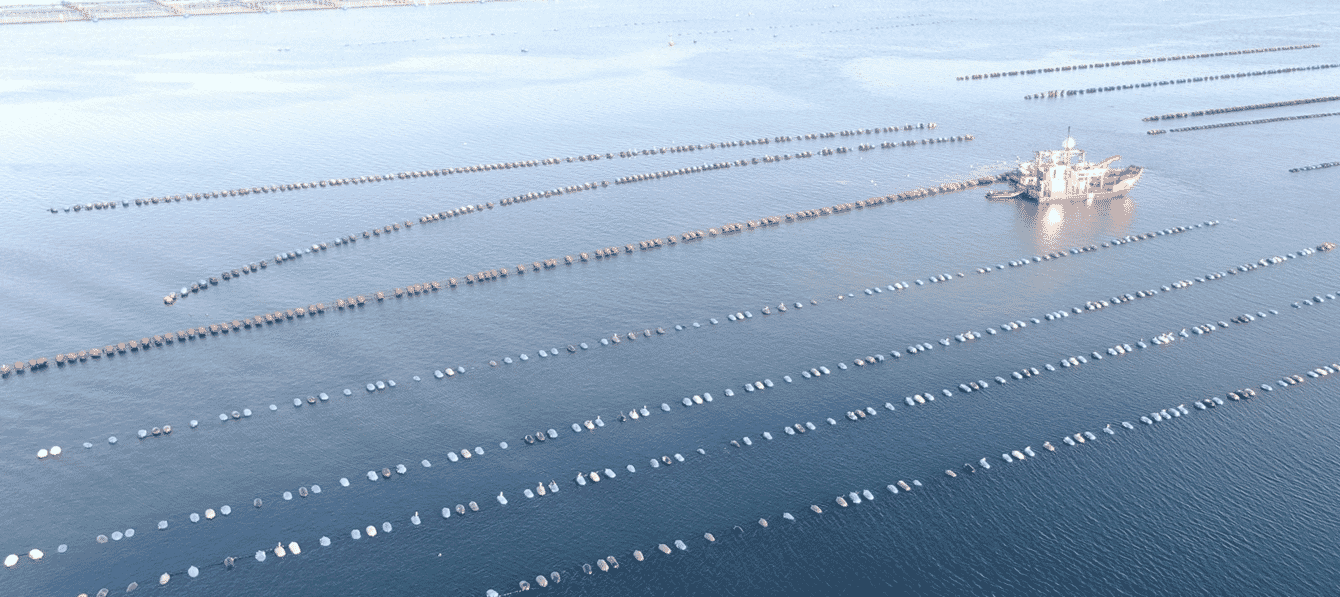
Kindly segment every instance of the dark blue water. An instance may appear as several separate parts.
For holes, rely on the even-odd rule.
[[[1148,115],[1333,95],[1340,72],[1322,70],[1025,102],[1030,92],[1338,62],[1331,3],[1060,6],[948,4],[901,8],[883,3],[634,5],[569,1],[401,8],[3,28],[0,283],[0,361],[27,360],[418,283],[995,173],[1070,134],[1097,160],[1116,153],[1148,170],[1127,200],[1057,206],[985,201],[981,189],[887,205],[569,266],[0,379],[0,554],[21,556],[0,574],[2,595],[150,592],[158,594],[468,594],[533,590],[579,595],[1064,594],[1325,595],[1336,585],[1337,379],[1328,376],[1146,427],[1138,417],[1340,361],[1334,301],[1292,308],[1292,302],[1340,291],[1340,265],[1325,251],[1052,322],[1032,318],[1336,241],[1335,170],[1288,174],[1289,168],[1335,160],[1336,123],[1322,119],[1149,136]],[[308,255],[165,305],[162,295],[228,268],[386,224],[533,191],[721,161],[967,133],[974,141],[858,151],[625,184],[502,207]],[[937,129],[748,146],[79,213],[45,210],[88,202],[922,122]],[[956,75],[1308,43],[1321,48],[965,82]],[[1280,314],[1066,369],[1059,360],[1272,308]],[[1221,224],[979,276],[977,267],[1212,219]],[[1317,104],[1176,121],[1179,126],[1333,111]],[[946,398],[939,391],[999,375],[1011,382]],[[834,498],[867,488],[877,499],[842,509]],[[613,554],[620,568],[587,576],[580,567]],[[619,476],[579,487],[574,476],[610,468]],[[1027,445],[1038,455],[1009,465],[999,455]],[[553,479],[561,492],[529,499],[522,492]],[[935,341],[971,330],[984,338],[946,347]],[[553,427],[558,438],[529,446],[522,437]],[[173,434],[140,441],[135,432],[169,424]],[[1088,430],[1098,438],[1072,448],[1059,439]],[[575,434],[570,426],[600,416],[606,426]],[[867,296],[862,290],[898,282],[912,288]],[[1029,327],[990,335],[984,330],[1018,319]],[[564,581],[540,590],[534,577],[555,571]],[[880,414],[852,423],[844,413],[869,406]],[[809,420],[817,429],[792,437],[781,429]],[[276,558],[279,543],[298,542],[302,554]],[[651,416],[621,423],[617,418],[646,404]],[[900,480],[923,485],[893,496],[885,487]],[[910,408],[903,398],[921,392],[938,400]],[[805,380],[799,372],[823,365],[834,375]],[[685,408],[680,400],[707,392],[712,402]],[[254,415],[221,423],[217,415],[247,408]],[[679,453],[686,461],[653,468],[650,461]],[[877,353],[887,361],[859,368],[853,360]],[[768,379],[775,387],[745,393],[743,384]],[[397,386],[369,394],[363,386],[381,379]],[[1043,373],[1023,381],[1009,375],[1028,366]],[[439,513],[474,500],[480,512]],[[328,402],[292,404],[325,391]],[[954,281],[915,285],[942,272]],[[985,456],[992,469],[963,472]],[[448,365],[466,373],[436,380]]]

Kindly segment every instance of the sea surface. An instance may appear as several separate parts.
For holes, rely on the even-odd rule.
[[[1258,386],[1340,361],[1340,301],[1299,302],[1340,291],[1337,254],[1298,252],[1340,239],[1339,168],[1290,173],[1290,168],[1340,160],[1340,116],[1147,136],[1146,130],[1338,111],[1339,101],[1152,123],[1145,116],[1340,94],[1340,68],[1026,100],[1033,93],[1340,62],[1340,8],[1330,2],[933,3],[675,2],[560,0],[0,27],[0,363],[47,357],[325,302],[327,313],[0,378],[0,554],[21,556],[0,574],[0,596],[96,594],[100,588],[156,595],[481,595],[530,590],[565,595],[1331,595],[1340,584],[1340,380],[1330,376],[1267,392]],[[1000,173],[1040,149],[1057,149],[1069,133],[1094,162],[1115,154],[1147,171],[1126,199],[1055,205],[985,200],[983,188],[936,195],[565,265],[564,256]],[[609,159],[135,207],[135,198],[591,154]],[[501,198],[677,168],[813,151],[815,155],[572,192],[503,207]],[[958,75],[1300,44],[1318,48],[964,81]],[[932,123],[926,128],[618,158],[621,151]],[[396,299],[392,289],[505,267],[512,276]],[[164,305],[165,294],[264,258],[269,266]],[[978,269],[1085,245],[1099,250],[977,274]],[[490,202],[496,207],[426,225],[420,216]],[[1200,283],[1206,275],[1288,254],[1282,262]],[[1083,305],[1146,289],[1159,293],[1088,312]],[[1145,426],[1138,418],[1182,404],[1191,414]],[[1178,227],[1191,229],[1103,249],[1105,241]],[[963,135],[974,140],[881,148],[880,143]],[[342,310],[335,300],[380,291],[389,298]],[[835,498],[868,489],[876,499],[840,507]],[[66,207],[112,200],[131,206],[76,212]],[[1144,340],[1149,348],[1109,357],[1106,348]],[[1038,456],[1007,464],[1000,456],[1028,445]],[[528,499],[522,492],[553,480],[560,492]],[[558,267],[516,275],[515,266],[548,259]],[[1060,440],[1087,430],[1097,437],[1073,448]],[[523,438],[553,428],[558,437],[531,446]],[[172,434],[140,440],[136,432],[166,425]],[[276,265],[273,255],[329,246]],[[360,233],[395,223],[403,229],[366,239]],[[1249,386],[1257,397],[1236,403],[1227,393]],[[1215,395],[1226,404],[1202,411],[1192,404]],[[645,404],[650,416],[619,421]]]

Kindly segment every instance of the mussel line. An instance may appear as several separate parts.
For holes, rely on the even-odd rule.
[[[1177,407],[1151,413],[1152,420],[1147,416],[1141,416],[1141,421],[1148,425],[1155,421],[1174,418],[1190,414],[1183,403]],[[1307,372],[1308,377],[1318,379],[1340,372],[1340,363],[1324,365]],[[1036,456],[1031,447],[1024,447],[1023,452],[1016,450],[1001,454],[1001,460],[1008,463]],[[1064,443],[1073,446],[1098,439],[1092,432],[1083,432],[1061,438]],[[1250,388],[1228,392],[1228,399],[1236,401],[1256,397],[1256,392]],[[1202,400],[1198,400],[1195,404],[1198,409],[1203,410],[1223,405],[1224,401],[1217,397]],[[1282,389],[1305,382],[1301,375],[1292,375],[1281,379],[1277,384]],[[285,551],[282,541],[273,551],[280,558],[285,556],[286,551],[296,555],[301,553],[300,549],[294,541]],[[579,485],[586,485],[585,479],[589,476],[593,483],[598,483],[601,479],[599,470],[577,476]],[[12,554],[5,559],[5,566],[12,567],[18,564],[18,556]],[[872,407],[866,407],[859,418],[866,418],[866,413],[874,417],[878,411]],[[31,559],[40,560],[43,554],[39,549],[33,549],[29,553]],[[378,533],[375,526],[367,526],[367,537],[374,537]],[[860,495],[852,491],[849,495],[855,504],[862,503]],[[605,478],[614,478],[618,475],[608,468],[604,468]],[[255,558],[259,562],[266,561],[265,551],[258,551]],[[841,495],[835,500],[840,507],[847,507],[848,503]],[[988,458],[982,458],[978,464],[988,470],[990,465]],[[496,499],[504,506],[508,502],[501,491]],[[389,521],[382,524],[383,532],[389,532],[393,529]],[[421,520],[417,512],[411,518],[411,522],[416,525],[420,524]],[[1110,423],[1102,430],[1109,434],[1116,434]],[[361,532],[356,529],[350,534],[355,541],[360,538]],[[199,572],[193,565],[187,573],[194,578]],[[686,460],[681,454],[676,453],[673,460],[682,463]],[[947,477],[958,477],[957,473],[952,469],[946,469]],[[555,493],[559,491],[557,484],[551,481],[549,486],[551,491]],[[1121,425],[1128,429],[1134,429],[1134,424],[1124,420]],[[1045,441],[1042,446],[1049,451],[1054,451],[1055,447]],[[905,491],[910,491],[911,487],[899,480],[898,484]],[[545,495],[545,487],[542,482],[537,486],[541,496]],[[1263,391],[1274,391],[1273,387],[1268,384],[1261,384]],[[976,468],[966,463],[963,467],[969,472],[976,472]],[[898,488],[891,484],[887,488],[894,494],[900,492]],[[320,541],[321,545],[326,546],[330,544],[330,540],[323,536]],[[403,475],[407,471],[403,465],[397,465],[397,471]],[[863,493],[868,501],[875,497],[866,489]],[[458,504],[456,508],[458,514],[465,514],[464,506]],[[444,507],[442,513],[444,518],[450,518],[450,510]],[[134,535],[134,529],[128,529],[123,536],[128,538]],[[166,584],[169,574],[165,573],[160,579],[160,584]],[[478,505],[472,501],[469,506],[472,511],[479,511]],[[859,420],[850,410],[846,416],[853,421]],[[1243,320],[1234,319],[1240,323],[1246,323],[1251,320],[1250,316],[1244,316]],[[391,476],[389,468],[382,471],[382,475],[387,478]],[[306,486],[298,490],[303,497],[307,497]],[[1160,336],[1167,336],[1166,341],[1170,343],[1173,339],[1171,332]],[[766,519],[759,519],[760,526],[768,527]],[[207,510],[207,518],[214,519],[213,510]],[[682,550],[686,549],[681,541],[676,541],[677,546]],[[58,549],[58,553],[64,553],[66,546],[62,544]],[[629,473],[636,472],[632,464],[627,466]],[[105,536],[98,536],[98,542],[106,543]],[[822,512],[817,506],[810,506],[817,514]],[[119,531],[113,534],[115,540],[121,540]],[[666,456],[662,458],[668,465],[673,462]],[[313,486],[314,493],[320,493],[320,486]],[[789,520],[795,519],[786,512],[783,517]],[[829,425],[836,425],[836,420],[828,418]],[[164,521],[159,524],[160,531],[167,526]],[[533,497],[530,490],[524,490],[528,498]],[[710,542],[715,540],[709,532],[706,536]],[[805,429],[797,423],[796,427],[804,434]],[[193,514],[191,518],[192,522],[198,522],[198,517]],[[1108,348],[1109,354],[1117,355],[1113,348]],[[224,515],[229,514],[226,504],[223,508]],[[1093,354],[1095,358],[1102,359],[1096,350]],[[895,408],[886,402],[886,407],[891,411]],[[810,422],[807,429],[814,430],[815,426]],[[917,486],[923,485],[915,479],[912,483]],[[257,508],[262,507],[258,498],[255,504]],[[771,440],[770,435],[764,432],[765,439]],[[635,558],[641,561],[640,553],[636,553]],[[375,480],[375,474],[370,471],[369,476]],[[608,564],[600,567],[604,570],[608,570]],[[732,440],[732,444],[738,448],[739,444]],[[705,451],[699,448],[698,452],[705,455]],[[662,552],[671,553],[662,546]],[[482,455],[482,448],[475,449]],[[230,567],[234,562],[225,561]],[[468,459],[469,451],[463,451]],[[431,466],[425,460],[424,467]],[[285,499],[291,499],[286,491]],[[1181,335],[1187,336],[1185,328]],[[341,483],[347,485],[347,481],[342,479]],[[1320,303],[1325,300],[1315,297]],[[750,440],[746,437],[745,442],[751,444]],[[1068,359],[1073,363],[1075,357]],[[1224,328],[1227,324],[1220,322]]]
[[[1234,266],[1222,272],[1213,272],[1203,277],[1178,281],[1163,285],[1162,290],[1156,289],[1140,290],[1120,296],[1086,302],[1083,308],[1074,307],[1069,311],[1062,309],[1044,314],[1045,321],[1054,321],[1067,318],[1073,313],[1078,314],[1091,311],[1097,311],[1110,307],[1157,295],[1161,292],[1190,288],[1198,283],[1222,279],[1229,276],[1248,272],[1316,253],[1313,249],[1306,248],[1286,255],[1260,259],[1256,262]],[[1027,321],[1015,320],[1001,325],[998,330],[994,327],[987,327],[987,335],[995,335],[1002,332],[1022,330],[1029,325]],[[984,337],[981,333],[971,330],[954,335],[953,339],[960,343],[977,340]],[[915,345],[909,345],[906,350],[909,356],[932,350],[935,346],[930,343],[920,343]],[[875,356],[859,357],[853,360],[853,364],[860,366],[884,361],[884,354]],[[379,381],[366,384],[369,393],[397,385],[393,379],[387,382]],[[773,386],[772,380],[749,382],[743,387],[749,392]],[[805,379],[832,373],[823,366],[800,372]],[[464,373],[464,366],[454,369],[447,367],[448,374],[443,374],[441,369],[434,372],[435,377],[440,378]],[[48,450],[44,448],[38,451],[38,459],[44,459],[50,454],[58,456],[61,449],[59,445]],[[728,314],[728,320],[741,321],[754,317],[751,311],[735,314]],[[629,410],[627,418],[621,411],[617,416],[620,421],[639,419],[638,410]],[[308,396],[307,403],[314,404],[328,400],[329,396],[323,392],[316,396]],[[524,439],[527,444],[546,441],[542,432],[534,436],[527,435]],[[600,340],[603,345],[621,344],[620,335],[616,334],[610,338]],[[234,409],[231,416],[233,420],[252,416],[249,408],[240,413]],[[1233,319],[1243,324],[1255,319],[1252,314],[1244,314]],[[912,286],[900,282],[897,286],[889,285],[889,290],[908,289]],[[1334,248],[1334,243],[1322,243],[1317,250],[1328,251]],[[952,345],[950,336],[937,341],[944,346]],[[896,359],[904,357],[901,352],[894,350],[889,355]],[[879,293],[866,288],[865,294],[871,296],[884,292],[876,287]],[[778,305],[778,314],[788,311],[784,302]],[[643,337],[650,338],[653,332],[649,328],[642,331]],[[628,334],[628,340],[635,340],[639,334],[635,331]],[[773,313],[767,305],[761,311],[765,316]],[[577,346],[568,345],[568,353],[578,352]],[[221,421],[228,422],[229,416],[225,413],[218,416]],[[144,440],[148,434],[145,430],[139,430],[139,437]],[[294,398],[294,408],[302,406],[302,400]],[[164,435],[171,433],[171,425],[164,425]],[[694,404],[687,397],[682,400],[686,407]],[[656,331],[658,335],[667,334],[664,328],[658,327]],[[550,351],[540,350],[540,356],[545,357],[550,356]],[[586,427],[593,430],[596,426],[588,419]],[[1042,319],[1035,317],[1031,320],[1035,324],[1042,324]],[[670,408],[667,403],[662,403],[661,409],[668,412]],[[198,421],[190,420],[190,428],[198,427]],[[580,425],[573,423],[574,432],[581,432]],[[1325,298],[1317,294],[1315,302],[1324,302]],[[729,397],[734,395],[732,390],[727,388],[724,393]],[[107,439],[110,444],[117,443],[114,435]],[[352,391],[346,387],[343,395],[352,396]],[[644,405],[641,416],[648,416],[649,412]],[[583,342],[580,350],[589,350],[589,345]],[[155,427],[152,435],[158,437],[160,428]],[[0,371],[7,375],[7,366],[0,366]],[[796,301],[794,309],[801,309],[803,304]],[[682,331],[688,328],[676,324],[675,329]],[[837,363],[839,369],[846,369],[846,363]],[[703,398],[694,396],[698,404],[703,404]],[[551,352],[554,357],[560,353],[555,347]],[[707,403],[712,400],[710,393],[705,393]],[[83,442],[86,449],[92,447],[91,442]],[[598,415],[595,420],[603,427],[603,422]],[[792,381],[789,375],[783,378],[788,384]],[[719,322],[713,317],[709,322],[715,325]],[[521,360],[528,360],[527,354],[522,353]],[[274,412],[278,408],[271,403],[270,410]],[[491,366],[498,367],[497,361],[490,361]],[[819,304],[817,300],[811,299],[811,305]],[[1206,332],[1196,328],[1197,335]],[[1258,312],[1259,316],[1266,317],[1265,312]],[[503,362],[512,363],[508,356]],[[1021,373],[1015,372],[1014,376],[1018,379]],[[556,434],[551,430],[549,434],[556,438]],[[1302,304],[1296,302],[1293,307],[1298,307]],[[1307,299],[1307,304],[1312,304],[1312,299]],[[420,381],[419,376],[414,376],[415,381]],[[700,327],[695,321],[693,327]],[[908,398],[909,406],[913,398]]]
[[[833,502],[842,509],[876,500],[875,493],[868,488],[837,495]],[[931,490],[928,485],[915,478],[910,484],[902,478],[884,488],[892,495],[911,492],[915,489]],[[1014,449],[1001,454],[1000,460],[1008,464],[1039,457],[1039,453],[1034,451],[1030,445],[1021,449]],[[1075,447],[1085,443],[1098,441],[1098,436],[1091,431],[1084,431],[1063,437],[1062,441],[1068,446]],[[1334,374],[1340,374],[1340,363],[1317,367],[1307,372],[1308,376],[1318,379]],[[981,458],[975,467],[972,463],[965,463],[962,468],[966,475],[992,469],[990,458]],[[1216,396],[1194,402],[1199,410],[1208,410],[1225,404],[1224,400]],[[596,567],[605,573],[619,566],[614,556],[598,559]],[[1190,411],[1183,405],[1162,410],[1168,419],[1190,415]],[[1228,399],[1236,401],[1249,399],[1257,394],[1250,389],[1228,392]],[[1278,382],[1280,389],[1304,382],[1301,375],[1290,375]],[[639,548],[632,551],[633,559],[638,562],[645,561],[647,556]],[[716,543],[716,536],[709,531],[702,535],[707,546]],[[691,547],[682,540],[674,540],[673,545],[680,551],[688,551]],[[808,509],[818,517],[824,514],[823,508],[817,504],[811,504]],[[675,553],[666,543],[660,543],[656,549],[666,555]],[[799,522],[791,512],[781,512],[781,518],[790,522]],[[755,523],[761,528],[768,529],[770,525],[766,517],[760,517]],[[960,474],[950,467],[944,471],[947,478],[956,479]],[[1110,423],[1100,429],[1108,435],[1116,435],[1116,431]],[[589,563],[581,563],[580,568],[587,574],[594,574],[593,569]],[[1045,440],[1042,444],[1046,451],[1055,452],[1058,448]],[[1133,431],[1137,428],[1128,421],[1122,421],[1121,427]],[[498,597],[500,593],[490,588],[486,593],[486,597]],[[532,586],[526,581],[521,581],[520,590],[529,590]],[[736,524],[733,528],[737,534],[743,534],[744,529]],[[1170,415],[1165,411],[1176,411],[1177,415]]]
[[[374,293],[370,296],[361,294],[338,299],[329,307],[323,302],[210,325],[142,338],[104,347],[59,354],[54,359],[58,366],[144,349],[244,329],[257,328],[325,313],[328,309],[349,310],[366,305],[370,300],[383,301],[388,298],[405,298],[438,291],[445,287],[455,288],[462,284],[471,285],[525,273],[528,267],[532,272],[558,268],[559,259],[549,259],[528,264],[518,264],[514,271],[505,267],[468,274],[463,278],[449,278],[443,281],[431,281]],[[989,176],[962,182],[948,183],[901,193],[778,216],[770,216],[741,223],[730,223],[717,228],[687,232],[680,235],[641,241],[638,246],[643,251],[689,241],[775,226],[784,222],[797,222],[835,214],[846,213],[888,203],[907,201],[994,184],[1000,180],[1001,176]],[[632,253],[636,248],[629,244],[622,247],[616,246],[565,256],[562,261],[568,265],[616,256],[621,252]],[[49,363],[46,356],[32,359],[32,369],[46,369]],[[27,368],[23,361],[17,361],[14,368],[18,373]]]
[[[1164,134],[1171,132],[1185,132],[1251,125],[1321,118],[1340,115],[1340,111],[1330,113],[1322,113],[1261,119],[1246,121],[1240,121],[1167,129],[1153,129],[1146,132],[1150,135]]]
[[[1084,89],[1054,90],[1025,95],[1023,99],[1051,99],[1079,95],[1168,85],[1206,82],[1218,80],[1320,70],[1340,67],[1340,63],[1334,63],[1300,67],[1294,67],[1208,76],[1177,79],[1111,86],[1092,87]]]
[[[1227,113],[1292,106],[1335,101],[1340,100],[1340,96],[1325,96],[1312,98],[1289,100],[1276,102],[1262,103],[1248,105],[1173,113],[1156,116],[1144,117],[1143,122],[1155,121],[1223,114]]]
[[[803,152],[792,155],[766,155],[762,157],[679,168],[616,178],[613,184],[618,185],[649,181],[687,174],[707,172],[751,165],[777,163],[784,161],[813,157],[814,152]],[[368,239],[379,237],[413,227],[415,222],[407,219],[402,223],[398,222],[325,242],[320,242],[294,251],[276,253],[273,258],[274,265],[292,261],[336,247],[356,243],[359,238]],[[211,286],[265,269],[272,263],[269,259],[262,259],[231,270],[225,270],[221,275],[201,279],[165,296],[163,302],[170,306],[180,299],[207,289]],[[548,190],[530,192],[501,199],[498,205],[507,206],[552,197],[610,187],[610,181],[582,183]],[[493,201],[476,205],[469,205],[418,217],[418,224],[426,224],[494,209]],[[972,134],[953,137],[881,143],[884,148],[973,140]],[[835,149],[822,149],[818,155],[834,155],[850,153],[852,149],[841,147]],[[862,152],[874,149],[874,145],[862,144],[857,149]]]
[[[1018,267],[1068,256],[1091,252],[1141,241],[1161,236],[1170,236],[1190,231],[1196,229],[1212,227],[1220,224],[1219,220],[1211,220],[1191,225],[1176,226],[1146,233],[1125,236],[1104,241],[1099,244],[1061,249],[1047,254],[1030,256],[991,266],[980,267],[975,270],[979,274],[990,273],[994,270],[1003,270],[1006,266],[1013,267]],[[936,278],[948,276],[931,276],[931,282],[944,281]]]
[[[955,79],[961,81],[1025,75],[1029,75],[1132,65],[1227,56],[1317,48],[1322,46],[1319,44],[1296,45],[1194,54],[1176,55],[1160,57],[1131,59],[1064,66],[1010,71],[1004,71],[960,76]]]
[[[159,205],[224,197],[306,190],[319,188],[444,176],[500,170],[505,170],[571,163],[679,153],[842,137],[879,134],[936,128],[936,122],[853,129],[825,132],[695,144],[683,144],[667,147],[654,147],[650,149],[632,149],[615,152],[596,153],[562,158],[548,158],[536,160],[522,160],[442,169],[407,171],[382,175],[367,175],[348,178],[336,178],[307,182],[247,187],[225,190],[133,199],[135,206]],[[76,204],[62,209],[67,212],[91,211],[131,206],[131,200]],[[60,209],[50,208],[50,213],[58,213]]]

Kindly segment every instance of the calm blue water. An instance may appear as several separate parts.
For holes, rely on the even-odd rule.
[[[1334,95],[1340,72],[1324,70],[1027,102],[1025,93],[1338,62],[1335,6],[1322,2],[1093,6],[847,3],[678,3],[662,6],[564,0],[1,28],[0,361],[10,363],[464,274],[965,179],[1058,145],[1068,129],[1096,160],[1116,153],[1148,170],[1128,200],[1087,206],[989,202],[975,189],[539,272],[0,380],[0,555],[46,552],[0,571],[0,595],[94,595],[101,587],[169,595],[477,595],[532,589],[570,595],[1327,595],[1337,583],[1337,380],[1329,377],[1146,427],[1138,416],[1340,361],[1334,301],[1292,309],[1302,298],[1340,292],[1340,266],[1328,252],[995,336],[985,329],[1337,241],[1336,169],[1289,175],[1288,168],[1337,160],[1334,118],[1149,136],[1145,115]],[[545,189],[728,160],[966,133],[975,141],[822,156],[620,185],[489,210],[306,256],[163,306],[162,295],[228,268],[420,215]],[[921,122],[938,128],[589,162],[81,213],[46,211],[78,203]],[[1308,43],[1317,48],[960,83],[958,74]],[[1048,362],[1271,308],[1281,315],[1050,373]],[[982,276],[977,267],[1209,219],[1222,224]],[[1176,127],[1335,110],[1317,104],[1175,121]],[[1043,375],[945,399],[939,390],[1028,368]],[[967,277],[867,297],[863,289],[961,271]],[[860,368],[853,359],[925,342],[935,350]],[[303,553],[256,562],[253,553],[293,541]],[[842,509],[833,498],[866,488],[876,500]],[[613,554],[621,567],[587,576],[580,567]],[[619,476],[578,487],[575,475],[609,468]],[[972,329],[984,338],[946,348],[934,342]],[[553,479],[561,492],[527,500],[522,491]],[[1072,449],[1059,438],[1088,429],[1099,438]],[[1007,465],[998,455],[1027,446],[1039,456]],[[354,541],[349,531],[386,522],[394,529]],[[372,482],[365,475],[400,463],[408,473]],[[531,447],[521,438],[553,427],[560,437]],[[441,518],[441,509],[474,501],[481,511]],[[139,441],[135,431],[168,424],[172,435]],[[904,396],[935,392],[935,403],[908,408]],[[570,425],[600,416],[606,426],[576,434]],[[901,479],[924,486],[893,496],[884,487]],[[649,418],[619,423],[618,414],[647,405]],[[869,405],[880,414],[852,423],[843,414]],[[564,581],[540,590],[534,577],[555,570]],[[986,456],[994,468],[969,475],[961,467]],[[707,391],[715,400],[686,409],[679,401]],[[478,447],[484,454],[453,463],[447,453]],[[791,437],[782,428],[809,420],[817,429]],[[650,460],[679,453],[686,461],[652,469]],[[628,341],[627,333],[660,327],[668,333]],[[835,374],[807,380],[799,372],[823,365]],[[223,423],[217,415],[247,408],[253,416]],[[94,538],[129,529],[135,536],[100,544]],[[747,394],[743,384],[766,379],[776,386]],[[398,385],[370,394],[362,386],[380,379]],[[466,371],[450,380],[431,375],[449,365]],[[56,445],[64,454],[39,461],[36,451]],[[291,404],[325,391],[329,402]]]

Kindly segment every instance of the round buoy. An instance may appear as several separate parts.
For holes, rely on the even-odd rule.
[[[60,544],[57,548],[57,552],[60,553],[64,553],[68,550],[68,546],[65,544]]]
[[[392,525],[388,522],[384,522],[382,526],[383,531],[389,533],[392,529]]]
[[[425,459],[421,461],[421,466],[425,468],[430,468],[432,465],[430,461],[426,459]]]
[[[211,520],[215,517],[215,512],[212,508],[210,509],[206,509],[205,514],[205,518]]]
[[[325,536],[322,536],[319,541],[320,545],[324,547],[329,546],[331,542],[329,538]]]
[[[120,541],[123,537],[122,532],[118,531],[114,531],[111,535],[111,539],[114,541]]]
[[[190,566],[187,571],[188,576],[192,578],[197,577],[199,573],[199,569],[195,566]]]
[[[255,559],[259,562],[264,562],[267,556],[265,550],[255,552]]]
[[[159,530],[165,530],[167,529],[169,525],[168,521],[164,520],[162,520],[158,522],[157,527]]]
[[[108,539],[106,535],[101,535],[100,533],[95,539],[96,543],[103,544],[107,543]]]
[[[375,526],[370,525],[366,527],[365,532],[368,537],[373,537],[377,535],[377,531]]]
[[[311,493],[316,494],[320,494],[322,490],[320,486],[315,484],[313,485],[312,485],[310,489]]]
[[[37,458],[40,459],[45,459],[48,455],[48,450],[46,449],[40,449],[37,453]]]
[[[113,445],[117,443],[117,438],[114,436],[110,436],[108,439],[108,443]]]
[[[230,514],[231,510],[230,506],[226,505],[223,505],[220,509],[221,513],[226,516]]]
[[[124,532],[124,536],[127,538],[133,537],[135,533],[134,528],[129,528],[131,529],[126,529]]]
[[[287,501],[292,500],[292,493],[288,491],[284,491],[282,495],[283,499]]]
[[[354,528],[351,532],[351,538],[355,540],[357,540],[361,538],[361,534],[359,530]]]
[[[16,554],[9,554],[4,560],[4,565],[11,568],[17,565],[19,558]]]
[[[254,507],[259,508],[261,508],[263,504],[261,498],[256,498],[253,502]]]
[[[42,551],[38,549],[32,549],[28,554],[31,560],[37,561],[43,559],[44,555]]]
[[[199,514],[194,512],[189,515],[190,522],[194,523],[198,523],[199,519],[200,519]]]
[[[161,585],[165,585],[170,581],[170,576],[168,573],[164,573],[160,576],[159,583]]]
[[[340,482],[341,486],[345,487],[349,487],[349,482],[347,478],[341,478],[339,482]]]

